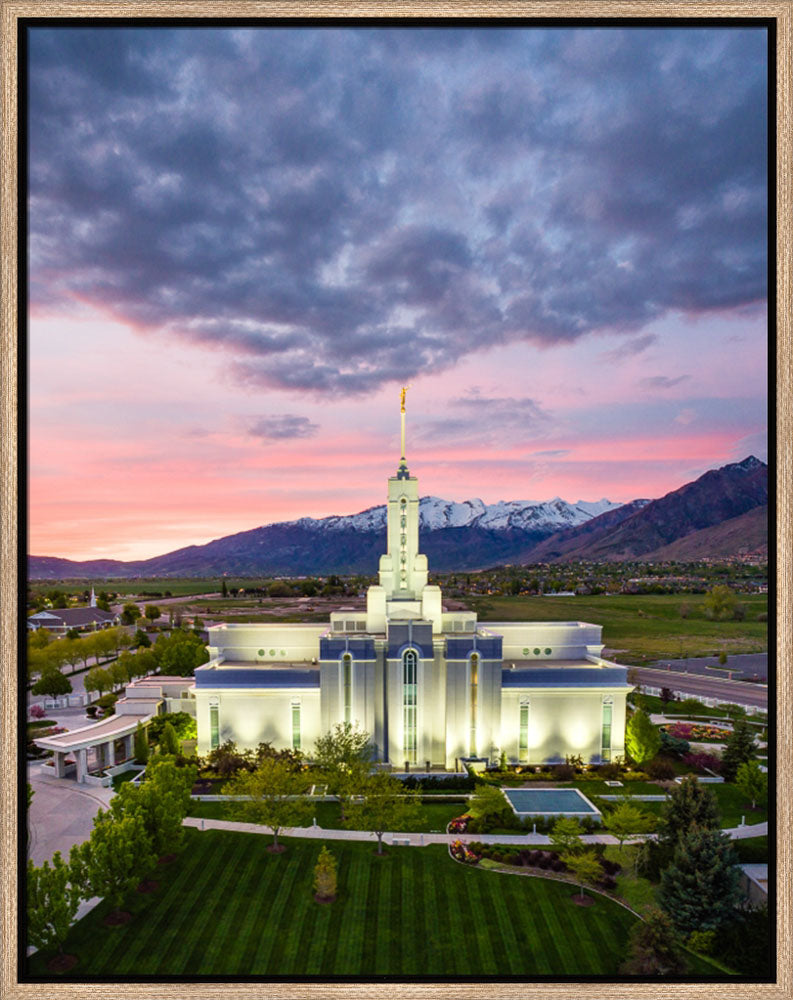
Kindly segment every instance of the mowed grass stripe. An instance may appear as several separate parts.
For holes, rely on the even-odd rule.
[[[388,864],[390,860],[387,855],[381,856],[373,855],[370,877],[368,881],[365,909],[365,929],[361,962],[361,972],[365,974],[372,974],[375,968],[378,942],[378,904],[380,896],[380,887],[382,883],[382,866]]]
[[[306,873],[299,864],[278,864],[276,872],[278,876],[277,887],[269,909],[266,913],[267,922],[259,928],[260,939],[251,964],[250,973],[263,975],[269,973],[280,974],[279,954],[273,955],[274,946],[283,933],[283,929],[292,927],[294,918],[294,930],[297,935],[300,925],[299,911],[301,908],[295,882],[301,882]],[[273,860],[286,862],[286,855],[273,855]],[[311,865],[312,870],[316,860],[315,856]]]
[[[480,872],[478,882],[480,896],[486,899],[487,911],[498,930],[497,938],[499,949],[497,960],[499,964],[499,971],[519,974],[522,970],[521,949],[508,912],[509,902],[517,903],[517,898],[523,895],[521,883],[513,886],[509,883],[503,884],[504,879],[520,878],[517,876],[486,877],[491,873]]]
[[[172,960],[179,973],[200,968],[207,941],[212,935],[214,928],[223,923],[225,913],[230,897],[229,886],[233,884],[238,873],[238,869],[248,845],[245,839],[239,838],[230,851],[223,856],[223,863],[219,870],[215,869],[211,880],[204,877],[204,892],[194,894],[194,902],[181,922],[181,927],[185,926],[188,916],[190,921],[189,926],[176,938],[172,948]],[[233,958],[229,955],[225,960],[233,966]]]
[[[523,907],[520,912],[515,913],[516,925],[524,927],[528,923],[523,935],[523,948],[524,960],[528,963],[527,974],[550,974],[555,970],[551,950],[554,946],[544,913],[539,903],[545,880],[535,877],[526,877],[527,892],[525,900],[513,899],[513,909]]]
[[[459,907],[457,884],[453,877],[442,877],[438,883],[443,899],[443,909],[438,916],[448,921],[448,941],[435,960],[430,959],[427,970],[428,974],[464,974],[468,966],[465,929]],[[463,871],[463,866],[449,857],[448,863]]]
[[[78,981],[87,974],[236,975],[400,975],[564,975],[615,974],[635,917],[603,896],[594,907],[580,908],[570,901],[576,886],[555,881],[490,872],[453,862],[443,846],[392,849],[386,858],[376,858],[372,843],[336,842],[331,847],[339,862],[339,892],[337,901],[325,907],[314,902],[311,882],[320,844],[315,841],[287,840],[285,854],[271,855],[262,836],[222,831],[188,832],[185,850],[162,874],[160,888],[152,897],[134,894],[128,905],[138,912],[129,925],[106,929],[101,920],[111,907],[104,902],[75,926],[65,943],[65,952],[76,954],[80,961],[68,978]],[[46,977],[46,954],[32,957],[31,974]]]
[[[199,852],[196,858],[187,857],[183,851],[178,861],[172,862],[173,867],[183,861],[183,868],[174,875],[169,871],[157,891],[138,912],[134,913],[133,920],[139,932],[129,940],[130,935],[117,933],[122,928],[106,928],[102,934],[91,939],[90,958],[87,971],[99,971],[116,968],[121,975],[139,968],[138,955],[147,951],[149,941],[158,941],[157,925],[169,926],[169,909],[165,902],[165,898],[181,887],[191,884],[192,870],[202,864],[206,852]],[[113,907],[103,903],[101,907],[102,918]],[[133,901],[140,903],[130,893],[130,906]],[[76,927],[83,926],[82,920]]]
[[[256,952],[259,947],[261,930],[267,925],[269,905],[276,892],[281,879],[281,872],[277,865],[266,864],[270,855],[264,855],[259,851],[260,862],[258,871],[253,904],[248,910],[246,927],[242,929],[239,945],[239,974],[249,974],[252,970]]]
[[[379,859],[379,878],[376,884],[378,889],[376,907],[374,911],[375,923],[373,930],[376,939],[374,963],[374,972],[378,974],[388,974],[391,970],[391,961],[390,954],[392,937],[394,936],[394,928],[392,924],[391,895],[391,880],[392,872],[396,864],[396,860],[393,849],[386,858]]]
[[[233,956],[236,965],[241,953],[240,930],[249,924],[249,912],[256,898],[259,882],[257,876],[262,866],[260,851],[251,850],[246,863],[237,874],[237,881],[242,890],[235,894],[222,919],[214,928],[212,935],[205,947],[203,957],[198,968],[199,974],[205,973],[210,974],[218,965],[222,956],[226,958]]]
[[[344,867],[343,878],[339,879],[344,909],[344,919],[337,946],[334,969],[337,974],[343,974],[344,970],[351,968],[360,968],[363,949],[363,938],[365,925],[368,884],[371,873],[371,858],[365,857],[356,865],[350,852],[345,852],[343,859]]]

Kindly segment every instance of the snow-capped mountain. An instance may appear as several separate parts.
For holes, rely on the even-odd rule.
[[[458,502],[425,495],[419,502],[420,530],[432,531],[454,528],[476,527],[493,531],[554,531],[568,527],[575,527],[607,511],[622,505],[605,499],[593,502],[580,500],[573,504],[556,497],[548,501],[502,501],[487,506],[480,498]],[[353,515],[333,516],[320,519],[302,518],[285,524],[317,531],[347,531],[368,532],[386,530],[386,505],[378,505]]]

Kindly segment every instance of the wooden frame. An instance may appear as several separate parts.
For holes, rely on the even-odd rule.
[[[793,146],[791,80],[793,8],[788,0],[716,2],[675,2],[671,0],[590,0],[579,2],[442,0],[439,4],[426,0],[350,0],[302,0],[298,5],[284,0],[232,0],[219,4],[204,0],[0,0],[2,23],[3,124],[2,149],[2,364],[0,368],[0,476],[1,567],[0,654],[2,665],[2,880],[2,974],[0,996],[11,998],[63,997],[88,998],[129,996],[162,997],[300,997],[436,997],[478,998],[493,990],[494,984],[276,983],[203,983],[19,984],[16,969],[17,926],[16,635],[19,606],[17,591],[17,456],[18,400],[16,378],[17,281],[18,219],[16,169],[17,85],[17,23],[25,17],[217,17],[363,16],[550,17],[601,17],[694,18],[762,17],[776,19],[779,50],[777,70],[777,368],[778,654],[778,727],[779,823],[777,847],[778,901],[778,983],[755,985],[720,983],[717,990],[725,998],[793,997],[791,856],[793,709],[791,694],[793,639],[793,563],[791,543],[793,404],[791,390],[791,318],[793,311],[791,272],[791,150]],[[619,983],[531,984],[531,996],[689,997],[713,995],[713,985],[662,982],[657,985]],[[499,997],[525,997],[526,984],[503,983],[494,986]]]

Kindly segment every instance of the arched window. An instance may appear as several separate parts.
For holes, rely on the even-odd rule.
[[[470,658],[470,728],[469,753],[471,757],[477,756],[477,721],[478,699],[478,683],[479,653],[473,653]]]
[[[602,710],[601,760],[606,761],[611,761],[611,736],[612,724],[613,700],[611,696],[603,697]]]
[[[417,673],[418,657],[416,651],[408,648],[403,655],[403,743],[404,759],[412,763],[416,763],[417,755]]]
[[[519,726],[519,760],[522,762],[528,761],[528,740],[530,703],[529,698],[525,697],[520,699]]]
[[[341,672],[342,691],[343,721],[350,724],[352,720],[352,655],[349,653],[344,653],[342,657]]]

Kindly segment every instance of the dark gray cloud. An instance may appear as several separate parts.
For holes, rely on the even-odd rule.
[[[287,413],[287,414],[275,414],[258,418],[249,429],[249,434],[255,437],[275,440],[312,437],[317,433],[319,426],[305,417]]]
[[[642,388],[649,389],[666,389],[671,388],[690,378],[687,374],[675,377],[661,376],[653,376],[644,378],[640,380],[639,384]]]
[[[625,341],[615,348],[600,354],[600,360],[610,363],[617,363],[640,354],[657,342],[658,338],[656,334],[645,334]]]
[[[143,329],[226,353],[226,370],[247,385],[358,393],[429,370],[441,371],[478,348],[521,340],[547,347],[604,331],[631,337],[604,358],[615,362],[650,345],[641,327],[670,310],[698,312],[744,308],[766,297],[766,150],[765,35],[763,29],[521,30],[30,28],[30,299],[47,307],[89,300]]]

